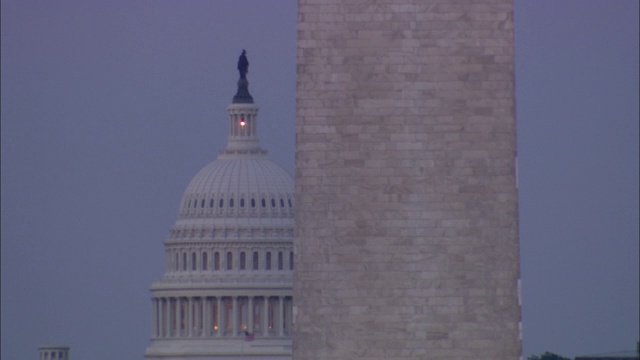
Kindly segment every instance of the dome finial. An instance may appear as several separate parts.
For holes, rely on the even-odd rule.
[[[248,72],[249,63],[246,55],[246,51],[244,48],[238,60],[237,68],[241,77],[238,81],[238,89],[236,94],[233,99],[232,103],[253,103],[253,99],[248,89],[248,81],[246,75]]]

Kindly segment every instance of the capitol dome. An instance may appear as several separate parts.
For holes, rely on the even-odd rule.
[[[256,122],[258,110],[248,90],[248,82],[241,69],[238,91],[227,109],[230,121],[228,143],[215,160],[198,172],[188,185],[181,200],[177,219],[164,242],[166,253],[166,270],[164,276],[152,283],[152,332],[151,343],[144,354],[147,359],[167,360],[246,359],[291,360],[291,334],[292,326],[294,195],[294,179],[288,172],[268,158],[266,151],[259,147]]]
[[[189,223],[189,220],[205,218],[215,219],[228,217],[237,218],[280,218],[293,217],[294,180],[288,172],[265,156],[236,156],[232,157],[223,155],[218,159],[212,162],[205,167],[192,179],[184,193],[181,204],[178,223]]]

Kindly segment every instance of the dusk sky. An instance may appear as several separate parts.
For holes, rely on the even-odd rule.
[[[39,345],[69,344],[73,360],[142,359],[151,334],[150,283],[165,273],[164,241],[176,218],[180,198],[190,179],[225,147],[228,128],[227,107],[236,91],[236,61],[243,48],[248,52],[250,91],[260,109],[258,118],[261,143],[275,160],[293,174],[295,149],[296,1],[81,1],[2,0],[1,13],[1,358],[22,360],[37,359]],[[635,349],[639,336],[639,73],[638,0],[519,1],[514,2],[523,337],[524,356],[551,351],[568,357]]]

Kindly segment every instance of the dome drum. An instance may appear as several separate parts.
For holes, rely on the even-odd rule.
[[[232,217],[237,215],[242,216],[260,216],[285,217],[293,215],[293,195],[281,193],[275,194],[263,193],[259,194],[255,193],[249,194],[242,193],[237,195],[233,193],[210,193],[208,194],[189,194],[188,198],[184,199],[182,208],[179,213],[180,217],[195,217],[226,216]]]

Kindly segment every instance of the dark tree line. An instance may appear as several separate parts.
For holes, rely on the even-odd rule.
[[[545,352],[545,353],[539,356],[533,355],[532,355],[526,359],[528,360],[572,360],[569,358],[565,357],[549,352]]]

